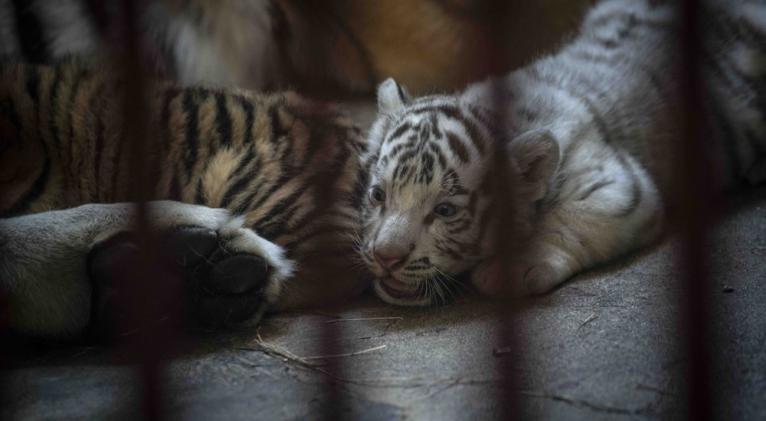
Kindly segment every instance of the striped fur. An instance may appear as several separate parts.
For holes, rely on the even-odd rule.
[[[353,290],[361,275],[347,259],[353,252],[351,235],[358,220],[356,200],[360,174],[358,157],[365,147],[362,134],[349,118],[328,105],[311,102],[291,93],[263,95],[245,91],[179,87],[164,82],[153,87],[147,115],[152,116],[146,168],[157,168],[152,200],[173,200],[225,209],[244,218],[244,226],[287,251],[287,257],[298,262],[298,271],[277,306],[290,307],[312,303],[324,296]],[[105,72],[87,71],[75,63],[52,67],[9,65],[0,70],[0,219],[73,207],[88,203],[126,202],[130,184],[134,179],[129,167],[129,140],[119,138],[122,131],[118,85],[104,77]],[[317,267],[342,269],[337,275],[317,281]]]
[[[486,75],[489,68],[480,56],[488,50],[507,47],[494,44],[486,30],[487,16],[486,5],[458,0],[390,0],[382,2],[347,0],[153,0],[133,1],[148,68],[155,68],[166,77],[174,77],[183,85],[207,84],[258,89],[277,89],[295,87],[328,93],[373,92],[382,75],[393,75],[418,91],[454,88]],[[120,0],[0,0],[0,57],[11,57],[39,64],[51,64],[70,56],[89,59],[112,51],[114,46],[122,45]],[[555,41],[569,21],[553,18],[544,20],[545,34],[514,48],[515,55],[496,65],[506,67],[528,59],[532,52]],[[545,5],[529,5],[513,10],[525,16],[557,6],[563,10],[575,12],[590,0],[548,0]],[[104,42],[110,43],[108,49],[102,49]],[[464,65],[453,65],[460,58]]]
[[[647,1],[613,0],[602,2],[589,13],[578,37],[558,51],[502,78],[474,84],[458,95],[441,95],[412,99],[391,79],[379,87],[380,115],[370,134],[371,197],[365,209],[361,253],[376,277],[376,292],[385,300],[396,304],[421,305],[441,301],[453,290],[454,275],[470,270],[473,285],[490,296],[544,293],[578,272],[652,242],[661,231],[663,216],[678,160],[673,143],[679,138],[679,88],[676,46],[677,22],[671,6],[652,6]],[[744,178],[754,183],[766,180],[766,41],[766,4],[754,1],[707,3],[704,15],[706,26],[712,28],[705,42],[703,73],[709,86],[707,100],[715,144],[707,145],[722,162],[724,185],[729,186]],[[499,220],[490,217],[491,184],[501,176],[510,184],[510,212]],[[498,249],[491,234],[499,224],[509,226],[514,238],[504,238],[512,252],[509,262],[493,256]],[[498,153],[508,158],[508,174],[487,173]],[[442,202],[456,207],[454,216],[444,218],[434,214]],[[403,256],[399,266],[386,268],[379,257],[385,255]]]

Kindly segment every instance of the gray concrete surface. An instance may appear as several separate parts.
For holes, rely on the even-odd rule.
[[[322,388],[329,359],[320,355],[318,331],[329,322],[343,334],[335,361],[343,362],[343,372],[336,373],[344,398],[342,406],[350,418],[368,420],[423,419],[427,420],[488,419],[499,416],[498,397],[508,396],[509,389],[502,389],[497,368],[506,363],[513,375],[513,387],[521,397],[518,410],[528,419],[675,419],[684,415],[682,373],[687,359],[677,346],[684,333],[678,302],[683,293],[673,263],[676,243],[671,237],[652,250],[580,276],[549,295],[521,304],[513,319],[519,331],[516,347],[508,353],[496,330],[500,319],[493,306],[470,296],[443,308],[421,309],[391,308],[369,296],[340,309],[277,315],[266,320],[260,329],[197,338],[196,351],[172,363],[166,374],[167,394],[166,409],[174,418],[198,420],[281,419],[316,419],[325,395]],[[716,396],[721,397],[717,415],[721,419],[766,419],[766,187],[739,196],[713,241],[716,279],[711,304],[713,324],[719,338],[714,347],[717,362],[714,374]],[[3,416],[14,419],[131,419],[138,413],[135,374],[130,366],[116,364],[104,349],[66,347],[62,349],[38,351],[19,359],[5,377]]]

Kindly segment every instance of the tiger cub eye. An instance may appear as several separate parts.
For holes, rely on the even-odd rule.
[[[386,196],[384,191],[379,187],[378,186],[374,186],[370,189],[369,193],[369,197],[371,202],[375,204],[377,204],[382,203],[385,199]]]
[[[438,216],[446,218],[453,216],[457,213],[457,209],[454,205],[447,203],[442,203],[435,206],[433,212]]]

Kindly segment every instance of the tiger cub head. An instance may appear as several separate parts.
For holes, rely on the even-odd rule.
[[[506,154],[507,181],[512,184],[514,215],[506,224],[514,224],[514,231],[522,237],[530,232],[535,203],[543,197],[559,161],[558,145],[548,131],[535,131],[516,136],[510,125],[499,129],[488,109],[481,106],[479,101],[463,96],[436,95],[414,99],[391,78],[378,87],[378,116],[368,135],[368,152],[362,159],[368,174],[366,196],[363,201],[362,221],[358,243],[361,258],[375,276],[374,287],[377,295],[387,302],[399,305],[419,306],[443,303],[463,287],[456,278],[493,254],[490,237],[496,212],[489,212],[493,203],[492,180],[501,175],[488,172],[497,153]]]

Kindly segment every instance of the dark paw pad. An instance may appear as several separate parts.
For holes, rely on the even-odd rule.
[[[182,267],[194,267],[213,253],[219,246],[218,234],[213,230],[201,227],[188,226],[177,228],[168,233],[164,238],[162,248],[175,263]]]
[[[213,264],[208,271],[200,272],[198,293],[194,300],[193,313],[201,324],[208,326],[226,326],[240,322],[255,314],[263,302],[263,294],[272,268],[259,256],[240,254],[213,258]]]
[[[215,230],[192,226],[173,229],[162,236],[158,250],[165,255],[160,258],[162,273],[171,275],[158,277],[162,281],[180,278],[186,319],[192,324],[213,327],[229,326],[245,320],[256,314],[263,304],[264,293],[272,269],[262,257],[249,254],[233,254],[227,250]],[[139,250],[135,237],[129,233],[121,233],[94,247],[89,254],[88,267],[94,290],[93,324],[97,331],[113,328],[122,316],[116,298],[124,292],[116,286],[129,284],[135,275],[135,268],[139,261]],[[144,295],[154,291],[142,291]],[[147,301],[157,297],[146,297]]]

